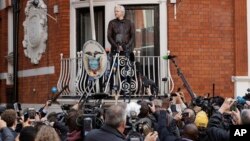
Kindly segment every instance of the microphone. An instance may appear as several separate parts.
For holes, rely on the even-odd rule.
[[[122,44],[122,37],[123,39],[122,34],[117,34],[115,38],[117,44],[120,45]]]
[[[134,62],[135,60],[135,56],[133,52],[130,52],[129,57],[130,62]]]
[[[122,34],[117,34],[115,38],[115,42],[118,44],[116,45],[121,46],[122,44],[122,37],[123,39]],[[120,48],[118,47],[117,50],[117,52],[120,52]]]
[[[236,101],[241,104],[243,105],[246,104],[246,101],[243,97],[237,96],[237,100]]]
[[[172,59],[178,56],[172,55],[164,55],[163,58],[165,60],[170,59]]]

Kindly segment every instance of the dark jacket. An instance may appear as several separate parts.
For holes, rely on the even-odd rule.
[[[229,141],[230,137],[230,135],[229,131],[225,130],[223,124],[223,115],[219,112],[215,112],[211,117],[208,124],[207,134],[208,138],[209,141]]]
[[[167,123],[169,123],[167,116],[167,112],[165,111],[160,111],[160,112],[155,115],[157,115],[158,123],[158,130],[157,130],[159,134],[159,137],[160,141],[193,141],[190,139],[186,138],[182,138],[178,136],[174,135],[174,133],[171,128],[167,127]]]
[[[14,137],[15,139],[18,135],[18,133],[14,130],[12,128],[8,127],[10,131]]]
[[[122,46],[123,50],[126,51],[132,51],[132,46],[134,41],[135,35],[135,31],[134,26],[130,21],[130,20],[125,19],[121,20],[116,19],[109,21],[108,30],[108,40],[111,45],[111,51],[113,52],[117,52],[118,47],[121,46]]]
[[[168,119],[167,116],[167,112],[165,111],[160,111],[160,112],[156,114],[158,122],[158,127],[157,132],[159,133],[159,137],[160,141],[175,141],[179,139],[179,138],[174,135],[169,129],[168,127],[167,129],[167,123],[170,122],[166,120]]]
[[[84,140],[85,141],[125,141],[125,136],[116,129],[113,128],[107,125],[103,125],[100,129],[95,129],[89,132],[86,136]]]
[[[11,130],[9,129],[11,128],[5,127],[2,129],[1,128],[0,135],[0,141],[14,141],[15,139],[15,138]]]
[[[68,127],[63,124],[63,123],[56,121],[53,126],[56,130],[57,131],[59,136],[61,140],[62,141],[66,141],[67,139],[67,134],[69,130]]]

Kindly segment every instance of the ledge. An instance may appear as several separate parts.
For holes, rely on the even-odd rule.
[[[232,82],[239,82],[237,81],[244,82],[250,82],[250,77],[248,76],[232,76]]]

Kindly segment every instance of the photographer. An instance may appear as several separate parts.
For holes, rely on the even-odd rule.
[[[161,109],[162,110],[166,110],[166,126],[169,130],[169,132],[170,132],[175,136],[180,137],[180,135],[179,128],[178,128],[176,123],[181,120],[182,116],[180,113],[175,115],[173,118],[172,114],[171,116],[167,109],[169,108],[170,103],[171,103],[169,98],[164,98],[162,102],[163,103],[157,106],[157,104],[154,99],[152,106],[150,105],[149,104],[150,109],[155,117],[157,118],[157,113],[159,113]],[[157,124],[158,127],[159,122],[155,124]],[[159,127],[155,128],[156,129]]]
[[[85,138],[85,141],[125,141],[126,139],[125,135],[123,133],[125,129],[126,125],[126,105],[124,104],[116,104],[118,105],[113,105],[106,110],[105,113],[105,124],[99,129],[95,129],[89,132]],[[155,132],[149,134],[145,137],[144,141],[156,141],[158,134]]]
[[[162,109],[164,108],[160,109],[158,110],[160,111],[155,112],[157,117],[158,122],[158,126],[159,125],[157,130],[159,133],[159,139],[162,141],[192,141],[197,139],[198,137],[198,131],[197,127],[193,124],[188,124],[184,126],[184,130],[183,134],[181,138],[174,135],[170,130],[171,129],[167,127],[167,123],[169,122],[167,117],[167,113],[166,109]],[[155,108],[153,104],[152,107],[149,107],[153,110],[151,111],[155,111]]]
[[[207,135],[208,139],[211,141],[221,141],[221,140],[225,141],[229,141],[230,139],[230,134],[228,130],[226,130],[221,122],[222,120],[223,122],[223,114],[227,113],[231,114],[232,118],[233,124],[237,125],[244,124],[249,124],[250,122],[250,109],[244,109],[240,114],[240,112],[236,107],[235,111],[232,111],[231,108],[234,105],[235,101],[235,100],[230,98],[226,98],[224,102],[217,112],[214,113],[210,119],[208,124]]]

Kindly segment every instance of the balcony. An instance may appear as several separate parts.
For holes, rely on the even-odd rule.
[[[146,96],[157,95],[164,95],[164,93],[167,93],[167,84],[162,82],[162,78],[166,77],[167,73],[166,70],[168,62],[159,56],[140,56],[140,51],[134,51],[135,57],[132,61],[123,56],[113,56],[113,59],[111,59],[110,55],[107,55],[107,62],[100,65],[107,66],[102,76],[97,79],[90,76],[86,69],[86,65],[84,59],[82,52],[77,52],[77,58],[64,58],[62,53],[61,56],[61,61],[60,74],[57,86],[58,91],[61,91],[65,86],[69,87],[62,92],[61,98],[71,99],[69,98],[78,99],[83,95],[94,95],[98,93],[104,93],[108,94],[111,98],[122,93],[130,96],[130,98],[137,98]]]

